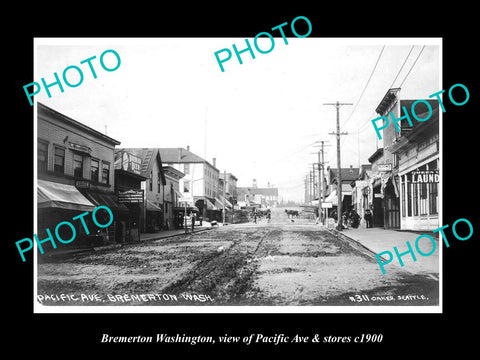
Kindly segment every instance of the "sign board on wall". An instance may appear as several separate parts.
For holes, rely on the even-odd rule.
[[[118,202],[121,203],[143,203],[144,195],[144,194],[143,190],[135,190],[131,189],[133,190],[122,191],[124,192],[120,191],[118,193]]]

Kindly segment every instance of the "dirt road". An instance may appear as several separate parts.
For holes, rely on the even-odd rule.
[[[438,281],[426,276],[412,275],[399,269],[382,275],[377,263],[372,257],[350,246],[348,242],[338,239],[327,231],[305,221],[268,223],[264,219],[256,224],[230,225],[198,233],[125,246],[117,249],[101,250],[86,254],[39,258],[38,271],[38,300],[44,305],[159,305],[221,305],[434,305],[438,304]]]

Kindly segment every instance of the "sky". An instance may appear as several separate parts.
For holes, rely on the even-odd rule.
[[[337,101],[354,104],[340,107],[340,130],[349,134],[341,137],[341,167],[368,165],[368,159],[380,144],[370,121],[377,117],[374,111],[389,88],[401,86],[400,98],[405,99],[425,98],[441,89],[441,40],[434,38],[288,38],[288,46],[281,37],[275,39],[274,49],[266,54],[259,53],[252,44],[255,59],[247,52],[241,54],[243,65],[238,62],[232,48],[234,43],[240,51],[246,47],[245,38],[35,38],[34,82],[53,83],[55,71],[61,79],[64,69],[73,64],[83,71],[84,81],[77,87],[64,86],[63,94],[56,85],[50,88],[51,98],[43,89],[34,99],[121,142],[120,147],[190,147],[191,151],[211,162],[216,157],[216,167],[221,171],[232,173],[238,178],[238,186],[250,186],[255,178],[259,187],[274,186],[279,188],[279,195],[283,200],[303,201],[305,176],[318,159],[319,141],[325,141],[325,166],[337,167],[336,137],[329,133],[336,131],[336,108],[325,104]],[[100,54],[109,49],[115,50],[122,60],[117,70],[106,72],[99,63]],[[213,53],[225,48],[230,48],[233,58],[223,63],[225,71],[221,71]],[[88,66],[79,62],[96,55],[92,63],[98,76],[94,79]],[[110,52],[104,58],[107,67],[114,67],[117,61]],[[261,50],[270,48],[270,40],[263,38],[258,43]],[[71,83],[79,82],[75,70],[69,70],[68,78]]]

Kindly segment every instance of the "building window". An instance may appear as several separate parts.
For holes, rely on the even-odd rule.
[[[429,186],[429,213],[432,214],[438,214],[438,206],[437,208],[438,200],[438,184],[436,183],[430,183]],[[437,160],[435,160],[428,164],[429,171],[430,170],[437,170]]]
[[[186,180],[183,183],[184,188],[183,191],[183,192],[187,193],[190,192],[190,181]]]
[[[55,147],[54,167],[54,172],[64,174],[65,154],[65,149],[59,147]]]
[[[157,192],[160,193],[161,193],[161,174],[162,173],[158,172],[157,177]]]
[[[413,184],[407,182],[406,184],[407,188],[407,216],[412,216],[412,196],[411,191]]]
[[[38,172],[46,172],[48,168],[48,143],[46,143],[38,141],[37,152],[37,166]]]
[[[418,216],[418,184],[412,184],[413,188],[413,214],[414,216]]]
[[[73,156],[73,172],[75,177],[79,178],[83,178],[83,156],[79,154],[74,153]]]
[[[437,208],[438,200],[438,184],[436,183],[433,183],[429,184],[429,208],[430,214],[438,214],[438,206]]]
[[[99,161],[97,160],[91,159],[91,181],[96,182],[100,181],[99,180]]]
[[[102,175],[101,182],[104,184],[109,184],[110,174],[110,164],[105,162],[103,162],[102,165]]]
[[[151,171],[149,175],[149,191],[153,191],[153,171]]]
[[[405,185],[406,185],[405,181],[406,180],[402,181],[401,191],[402,203],[402,217],[405,217],[406,215],[406,208],[405,204],[406,202],[406,198]],[[364,206],[365,208],[365,205]]]
[[[190,164],[186,163],[184,165],[184,174],[186,175],[190,173]]]
[[[427,183],[424,183],[420,184],[420,214],[423,215],[427,215]]]

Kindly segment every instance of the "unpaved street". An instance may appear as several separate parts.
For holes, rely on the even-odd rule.
[[[397,305],[438,305],[438,279],[425,275],[413,275],[399,268],[393,269],[383,276],[376,261],[370,254],[362,252],[318,226],[300,219],[295,222],[274,218],[270,224],[264,219],[257,223],[231,225],[186,235],[87,253],[65,256],[39,257],[38,272],[38,293],[40,302],[44,305],[171,305],[321,305]]]

